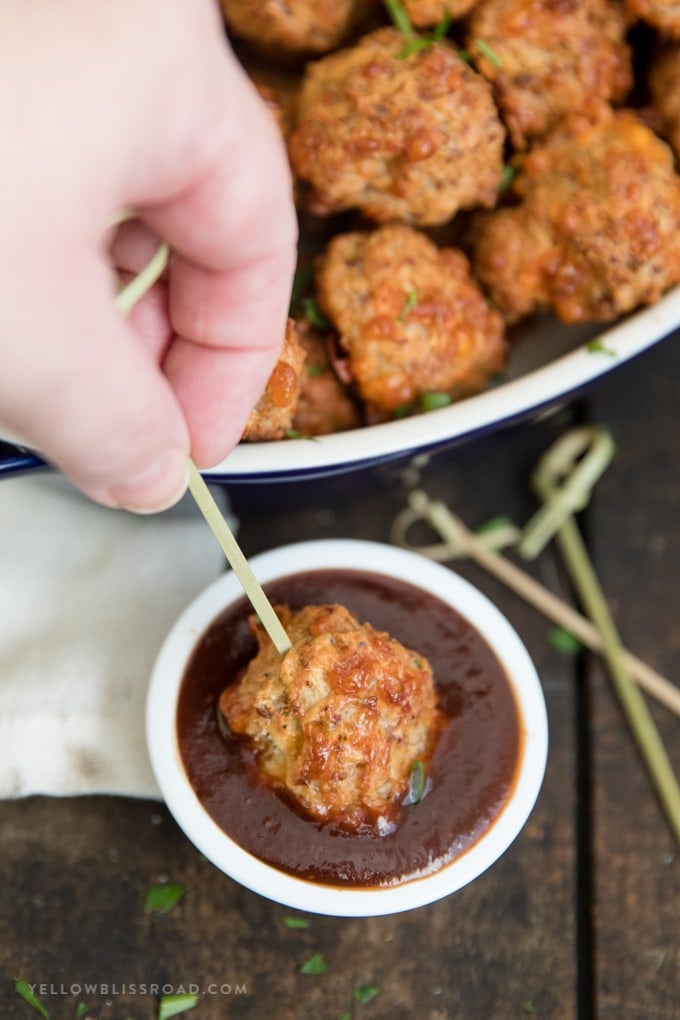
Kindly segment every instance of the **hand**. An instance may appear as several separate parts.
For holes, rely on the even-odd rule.
[[[188,454],[203,468],[224,458],[238,441],[249,412],[261,395],[282,343],[295,261],[296,225],[287,159],[275,125],[228,48],[217,7],[207,0],[24,0],[19,4],[0,0],[0,125],[3,141],[0,189],[0,432],[40,451],[95,501],[145,511],[174,503],[185,490]],[[137,273],[155,251],[161,237],[168,241],[173,253],[167,276],[125,320],[114,308],[115,268]],[[140,220],[111,230],[118,214],[132,208]]]

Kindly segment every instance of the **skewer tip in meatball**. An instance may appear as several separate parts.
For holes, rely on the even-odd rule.
[[[438,248],[425,234],[404,225],[391,225],[368,232],[354,232],[334,237],[319,260],[315,274],[319,304],[338,330],[340,346],[347,352],[348,369],[360,396],[374,420],[386,420],[429,393],[447,394],[453,399],[478,391],[504,367],[506,350],[501,317],[489,305],[470,274],[468,261],[461,251],[451,248]]]
[[[276,607],[293,645],[282,657],[254,616],[249,623],[260,648],[240,681],[224,689],[218,706],[233,734],[249,737],[256,747],[259,765],[269,781],[293,799],[304,814],[350,832],[376,830],[381,834],[391,830],[407,792],[415,761],[424,761],[431,754],[443,719],[438,710],[432,674],[427,660],[366,623],[362,624],[345,608],[338,605],[311,605],[294,613],[287,607]]]
[[[542,144],[518,160],[519,172],[512,185],[521,202],[517,206],[475,216],[473,269],[509,322],[513,321],[542,306],[551,307],[564,322],[609,321],[639,306],[656,302],[665,290],[680,280],[680,178],[675,172],[672,150],[630,111],[614,111],[603,105],[596,116],[567,118]]]
[[[364,36],[357,45],[307,65],[300,94],[297,126],[290,141],[290,156],[295,173],[310,185],[309,208],[319,216],[356,208],[378,223],[396,220],[422,225],[446,223],[460,208],[494,206],[502,177],[504,133],[488,83],[461,59],[452,44],[438,41],[404,56],[404,35],[388,26]]]
[[[467,45],[475,66],[492,83],[496,99],[513,145],[520,149],[553,127],[565,115],[582,111],[593,99],[618,102],[630,91],[633,80],[630,49],[626,42],[627,18],[621,6],[611,0],[482,0],[474,7],[468,22]]]
[[[661,130],[672,146],[678,159],[680,159],[680,44],[670,44],[664,48],[650,66],[649,77],[649,85],[653,107],[660,119]]]
[[[290,318],[287,323],[285,339],[277,362],[269,378],[265,391],[250,415],[242,437],[245,441],[261,441],[282,439],[291,428],[298,403],[305,353],[298,339],[294,321]]]

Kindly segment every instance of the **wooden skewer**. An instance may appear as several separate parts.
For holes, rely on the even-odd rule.
[[[603,643],[598,631],[591,622],[503,556],[493,551],[441,502],[431,501],[423,490],[415,490],[410,497],[410,505],[414,512],[429,522],[456,555],[461,549],[480,565],[550,619],[570,632],[585,646],[597,653],[603,652]],[[628,651],[623,650],[623,662],[640,687],[680,717],[680,689]]]
[[[283,626],[245,557],[203,478],[193,462],[189,459],[189,489],[192,495],[240,582],[261,622],[279,653],[283,655],[293,646]]]

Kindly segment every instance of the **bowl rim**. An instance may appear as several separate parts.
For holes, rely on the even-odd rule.
[[[443,445],[448,445],[528,415],[559,401],[633,358],[669,335],[680,325],[680,288],[679,284],[667,292],[656,304],[636,311],[612,324],[593,324],[591,339],[579,343],[571,350],[528,372],[437,410],[420,415],[318,437],[280,440],[276,442],[239,443],[226,459],[204,472],[215,481],[267,481],[304,478],[354,469]],[[553,328],[565,328],[555,320]],[[277,452],[272,459],[273,444]],[[593,341],[602,341],[594,348]]]
[[[529,653],[511,624],[485,595],[454,572],[411,551],[378,542],[350,539],[305,540],[253,556],[251,564],[261,584],[296,573],[330,569],[359,570],[404,580],[431,593],[455,608],[482,634],[500,659],[514,692],[522,726],[520,757],[512,794],[488,830],[460,856],[431,873],[395,885],[376,887],[333,887],[284,873],[249,854],[223,831],[203,807],[188,780],[181,761],[176,735],[175,706],[186,663],[200,636],[220,612],[244,594],[232,570],[224,573],[192,601],[169,631],[153,667],[146,703],[146,728],[148,755],[167,807],[190,841],[221,871],[250,890],[287,907],[305,912],[335,916],[380,916],[423,906],[445,897],[478,877],[503,854],[520,832],[533,809],[541,787],[547,759],[548,736],[547,713],[541,684]]]

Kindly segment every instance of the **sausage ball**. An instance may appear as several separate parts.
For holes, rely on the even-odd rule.
[[[375,829],[382,834],[391,829],[407,793],[414,763],[426,759],[432,751],[442,719],[438,711],[432,673],[427,660],[366,623],[362,624],[345,608],[338,605],[307,606],[293,614],[288,607],[276,607],[293,647],[281,657],[254,616],[249,623],[260,647],[241,680],[223,691],[218,705],[232,733],[249,737],[256,749],[259,766],[272,783],[290,797],[304,814],[347,831]]]
[[[653,107],[660,118],[662,131],[674,149],[677,157],[680,158],[680,44],[673,44],[666,47],[653,62],[650,67],[649,84]]]
[[[362,399],[369,407],[373,420],[386,420],[429,393],[446,393],[453,399],[478,391],[504,367],[506,350],[501,317],[490,307],[470,274],[468,260],[459,250],[438,247],[425,235],[405,225],[391,225],[368,232],[354,232],[334,237],[317,264],[316,279],[319,304],[338,330],[340,346],[347,352],[348,369]]]
[[[362,20],[371,5],[362,0],[220,0],[227,27],[236,36],[246,41],[257,51],[275,55],[310,56],[326,53],[340,46]]]
[[[363,424],[360,412],[347,387],[337,376],[332,366],[328,351],[328,345],[331,340],[306,320],[296,320],[298,337],[305,352],[305,365],[302,373],[298,405],[293,421],[293,428],[303,436],[318,436],[357,428]]]
[[[419,28],[431,27],[441,23],[448,16],[456,20],[467,14],[478,0],[404,0],[403,5],[410,21],[413,26]]]
[[[618,101],[623,99],[632,85],[631,52],[625,41],[627,23],[623,8],[610,0],[482,0],[472,11],[468,24],[468,48],[475,66],[492,83],[496,99],[513,145],[517,148],[524,148],[530,139],[543,135],[565,115],[580,112],[593,100]]]
[[[461,207],[494,206],[502,177],[504,132],[487,82],[463,62],[452,45],[437,41],[404,57],[404,35],[389,26],[363,37],[357,45],[307,65],[299,99],[298,122],[290,143],[291,162],[297,175],[311,185],[308,207],[319,216],[355,208],[377,222],[398,220],[421,225],[446,223]]]
[[[279,358],[270,376],[265,391],[250,415],[242,437],[246,441],[258,441],[282,439],[292,427],[298,403],[305,352],[298,339],[294,320],[288,319],[285,338]]]
[[[570,117],[538,147],[519,161],[520,171],[513,185],[521,204],[478,216],[474,225],[475,253],[473,262],[477,276],[485,283],[493,300],[509,320],[515,320],[541,306],[550,307],[567,323],[612,319],[641,305],[654,303],[668,287],[680,280],[680,178],[675,174],[671,149],[630,111],[614,111],[604,106],[597,117]]]
[[[624,5],[633,17],[638,18],[657,29],[661,35],[680,40],[680,3],[676,0],[624,0]]]

